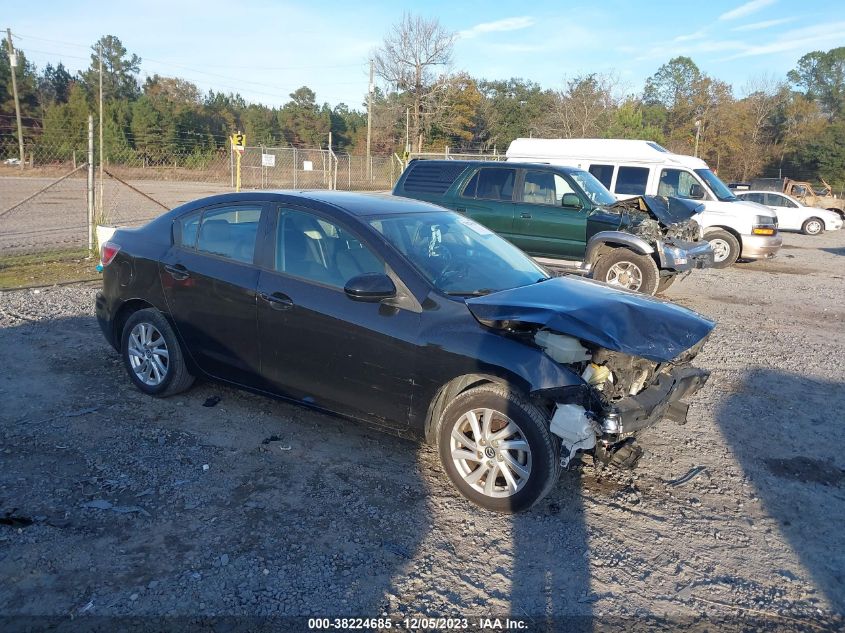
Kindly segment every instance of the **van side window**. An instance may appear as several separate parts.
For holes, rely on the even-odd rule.
[[[507,168],[482,168],[470,181],[464,189],[463,196],[467,197],[490,200],[512,201],[516,170]]]
[[[644,195],[646,191],[647,179],[648,181],[649,168],[633,167],[619,167],[614,193],[633,195]]]
[[[692,185],[700,184],[690,173],[684,170],[672,169],[662,169],[657,192],[657,196],[672,196],[686,198],[690,198],[690,190]]]
[[[589,172],[609,190],[611,185],[614,166],[610,165],[595,164],[589,166]]]

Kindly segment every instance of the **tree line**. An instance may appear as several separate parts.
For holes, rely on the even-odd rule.
[[[630,93],[613,74],[591,73],[566,78],[558,89],[522,79],[480,79],[452,68],[455,36],[436,21],[405,14],[386,36],[372,57],[379,83],[372,92],[372,153],[382,155],[412,151],[504,151],[517,136],[635,138],[653,140],[676,152],[701,155],[725,180],[747,180],[758,175],[782,175],[811,180],[824,179],[837,188],[845,187],[845,47],[805,54],[783,77],[758,77],[738,89],[705,73],[688,57],[676,57],[659,66],[640,93]],[[327,147],[330,138],[334,151],[363,154],[366,147],[366,101],[354,109],[345,104],[318,104],[315,92],[305,85],[290,93],[290,101],[278,108],[248,102],[238,94],[210,91],[204,95],[190,80],[154,75],[138,82],[142,59],[128,52],[117,37],[108,34],[93,45],[90,67],[72,76],[61,62],[38,69],[18,51],[17,80],[27,145],[51,147],[59,160],[85,147],[87,114],[95,110],[99,87],[99,55],[102,50],[104,107],[104,148],[107,160],[182,161],[199,163],[214,154],[228,151],[228,136],[237,129],[245,132],[250,145]],[[4,157],[17,155],[8,47],[4,41],[0,65],[0,147]]]

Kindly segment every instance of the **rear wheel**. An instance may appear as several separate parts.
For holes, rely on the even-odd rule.
[[[657,291],[659,279],[659,270],[655,262],[650,256],[639,254],[620,246],[600,257],[593,267],[593,278],[610,284],[646,294],[653,295]]]
[[[189,388],[195,379],[188,371],[183,354],[175,334],[166,319],[159,311],[150,308],[137,311],[128,318],[124,326],[121,339],[121,352],[129,377],[138,389],[150,395],[165,397],[181,392]]]
[[[716,230],[706,234],[705,238],[709,243],[714,253],[714,268],[721,269],[729,267],[735,263],[739,256],[741,248],[738,239],[732,234],[727,231],[721,230]]]
[[[558,479],[560,472],[560,442],[550,433],[547,415],[517,393],[502,385],[486,384],[459,394],[445,409],[440,419],[437,435],[439,453],[442,465],[461,494],[485,509],[508,513],[515,513],[529,508],[547,495]]]
[[[802,226],[802,232],[806,235],[818,235],[824,232],[824,222],[820,219],[815,217],[811,217],[804,222]]]

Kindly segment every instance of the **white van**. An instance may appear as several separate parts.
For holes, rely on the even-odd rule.
[[[711,171],[702,159],[672,153],[656,143],[643,140],[597,139],[553,139],[519,138],[511,143],[506,154],[508,161],[539,162],[576,167],[589,171],[619,199],[645,195],[673,196],[701,200],[706,208],[699,216],[706,238],[713,248],[716,268],[730,267],[738,258],[756,259],[773,257],[781,247],[782,239],[777,230],[777,217],[770,208],[752,202],[740,201],[726,185]]]

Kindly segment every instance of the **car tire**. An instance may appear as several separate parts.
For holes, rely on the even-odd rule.
[[[656,291],[656,294],[661,294],[666,290],[673,284],[676,279],[677,275],[670,275],[666,276],[660,277]]]
[[[710,244],[714,252],[714,261],[713,268],[720,269],[728,268],[734,264],[740,256],[741,248],[739,241],[734,235],[727,231],[721,230],[706,233],[705,238]]]
[[[158,310],[150,308],[137,311],[128,318],[123,328],[120,349],[124,364],[131,381],[141,391],[149,395],[160,397],[171,396],[186,390],[194,383],[194,377],[189,372],[181,348],[174,332],[167,320]]]
[[[436,434],[440,458],[444,469],[460,493],[474,503],[488,510],[505,513],[514,513],[526,510],[546,496],[558,480],[560,473],[560,441],[549,431],[549,417],[520,394],[505,386],[497,384],[484,384],[461,393],[446,406],[439,420]],[[507,448],[498,443],[509,443]]]
[[[654,295],[657,290],[659,281],[659,270],[654,260],[649,256],[636,253],[627,248],[622,247],[614,249],[600,257],[593,267],[591,278],[613,285],[640,292],[649,295]]]
[[[802,225],[801,232],[806,235],[819,235],[824,233],[825,227],[824,221],[822,219],[815,217],[809,217]]]

